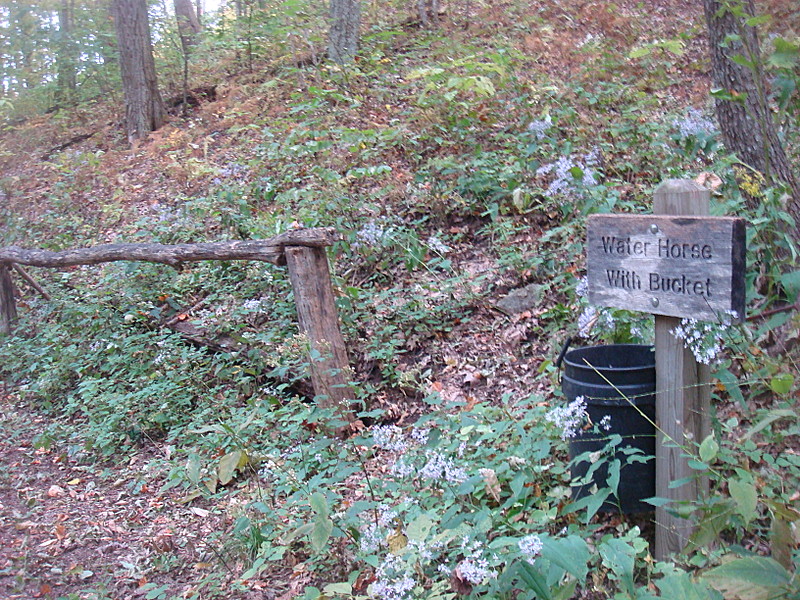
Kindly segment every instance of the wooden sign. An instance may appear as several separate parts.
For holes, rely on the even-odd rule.
[[[613,307],[675,317],[694,318],[699,320],[718,321],[722,315],[736,314],[735,321],[741,321],[745,312],[744,274],[745,268],[745,221],[741,218],[634,215],[591,215],[588,223],[587,266],[590,304]]]

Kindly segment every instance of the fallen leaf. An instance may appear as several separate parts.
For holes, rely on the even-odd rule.
[[[57,485],[52,485],[48,490],[47,495],[53,498],[60,497],[66,494],[64,489]]]

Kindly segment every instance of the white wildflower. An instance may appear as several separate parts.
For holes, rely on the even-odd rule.
[[[450,252],[451,248],[445,244],[439,239],[435,236],[430,236],[427,240],[426,244],[430,250],[439,254],[445,254]]]
[[[578,318],[578,335],[582,337],[587,337],[591,332],[598,319],[598,314],[596,308],[590,305],[585,308]]]
[[[552,119],[549,114],[542,119],[532,121],[528,126],[528,131],[532,133],[537,140],[541,140],[546,137],[546,133],[552,126]]]
[[[543,546],[543,544],[539,536],[535,534],[531,534],[522,538],[518,542],[518,546],[523,555],[526,557],[527,562],[532,564],[535,557],[541,553]]]
[[[685,117],[674,120],[672,124],[678,131],[681,138],[696,137],[703,137],[711,135],[716,132],[716,127],[713,121],[705,117],[699,109],[693,108],[689,108]]]
[[[546,420],[552,423],[561,429],[561,437],[565,440],[569,438],[575,437],[587,417],[585,400],[583,396],[578,396],[571,402],[567,406],[554,408],[545,415]]]
[[[486,579],[497,578],[497,572],[489,568],[488,560],[483,558],[477,559],[470,557],[461,561],[456,568],[456,572],[460,578],[474,585],[482,584]]]
[[[376,446],[385,450],[397,452],[404,452],[408,449],[409,445],[403,433],[402,429],[394,425],[379,425],[372,428],[373,439]]]
[[[518,467],[527,464],[526,459],[516,456],[512,455],[507,458],[507,461],[510,467]]]

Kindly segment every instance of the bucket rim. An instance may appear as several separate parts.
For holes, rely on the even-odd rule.
[[[654,345],[648,344],[599,344],[601,345],[585,346],[569,350],[564,356],[563,360],[565,364],[575,368],[602,371],[606,371],[612,369],[615,371],[636,371],[655,367],[655,349]],[[649,362],[644,364],[634,366],[612,367],[600,367],[585,363],[579,363],[569,359],[571,354],[595,348],[614,349],[624,350],[634,348],[644,350],[650,350],[653,358],[652,363]]]

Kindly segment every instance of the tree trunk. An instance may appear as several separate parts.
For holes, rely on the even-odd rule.
[[[439,0],[418,0],[417,5],[421,26],[425,28],[432,27],[438,27],[439,15]]]
[[[58,19],[59,27],[57,45],[58,56],[57,61],[57,81],[56,104],[61,105],[68,105],[72,102],[77,85],[76,78],[76,66],[77,54],[75,42],[73,38],[74,22],[74,0],[62,0],[58,12]]]
[[[202,30],[202,27],[190,0],[173,0],[177,24],[182,47],[185,54],[188,54],[191,48],[196,45],[198,36]]]
[[[782,181],[790,187],[793,197],[789,209],[796,221],[800,224],[800,188],[778,135],[768,101],[765,78],[761,68],[761,58],[757,31],[730,10],[729,6],[740,6],[747,15],[756,16],[753,0],[703,0],[709,36],[713,83],[728,99],[722,97],[716,98],[716,110],[724,142],[729,150],[735,153],[740,160],[763,175],[768,182]],[[749,61],[752,65],[746,66],[735,62],[735,59]]]
[[[331,24],[329,34],[329,57],[338,64],[342,65],[352,62],[356,54],[359,40],[360,12],[360,0],[331,0],[330,5]]]
[[[118,43],[122,81],[125,98],[126,126],[129,141],[134,141],[161,127],[165,120],[165,109],[158,89],[147,12],[146,0],[112,0],[111,10],[114,20]]]

